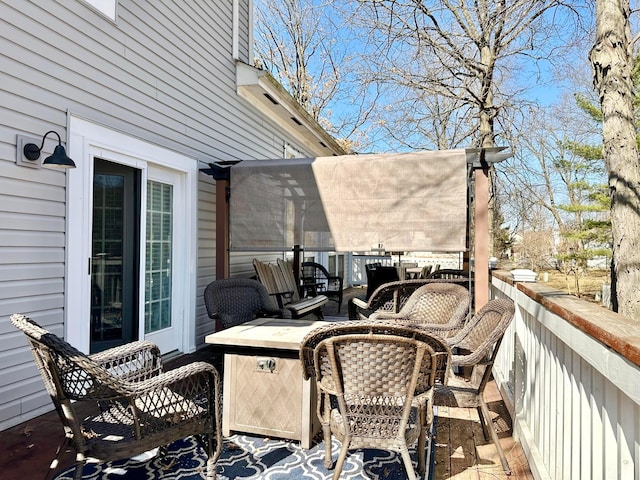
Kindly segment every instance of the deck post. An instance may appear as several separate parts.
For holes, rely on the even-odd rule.
[[[489,273],[488,262],[489,254],[488,250],[489,232],[489,217],[488,213],[489,201],[489,166],[485,163],[481,161],[482,165],[478,168],[474,168],[475,199],[474,245],[475,311],[479,311],[488,301],[489,289]]]
[[[229,277],[229,198],[230,182],[227,177],[222,179],[216,179],[216,279],[224,279]]]

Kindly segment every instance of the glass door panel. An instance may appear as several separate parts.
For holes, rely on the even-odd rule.
[[[172,277],[173,227],[173,186],[155,181],[147,181],[146,254],[145,308],[145,334],[153,333],[172,327]]]
[[[138,257],[136,248],[139,229],[134,218],[139,217],[138,178],[137,170],[96,159],[93,186],[93,197],[92,254],[90,262],[91,274],[91,335],[90,351],[95,352],[126,343],[134,339],[134,331],[137,324],[137,299]]]

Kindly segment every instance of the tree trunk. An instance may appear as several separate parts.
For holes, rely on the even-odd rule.
[[[613,239],[612,280],[612,295],[613,309],[629,317],[640,321],[640,297],[637,292],[640,279],[640,173],[634,124],[632,71],[633,61],[629,19],[630,11],[629,0],[596,0],[596,42],[590,53],[594,76],[594,84],[599,94],[603,117],[603,152],[609,179],[608,183],[611,200],[611,215]]]
[[[479,111],[479,140],[481,148],[491,148],[495,146],[494,137],[495,137],[494,124],[494,119],[496,114],[493,91],[494,85],[494,68],[496,57],[489,47],[485,47],[480,50],[481,63],[484,67],[483,75],[481,78],[481,105]],[[485,171],[489,181],[488,216],[488,223],[489,227],[488,238],[488,256],[498,256],[499,252],[495,252],[495,237],[497,229],[495,224],[496,212],[495,180],[493,167]],[[481,266],[485,269],[489,266]]]

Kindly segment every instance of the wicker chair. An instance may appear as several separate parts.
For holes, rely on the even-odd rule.
[[[276,308],[266,289],[260,282],[251,279],[235,278],[233,279],[222,279],[211,282],[206,288],[204,292],[205,305],[209,318],[216,320],[220,324],[216,326],[216,332],[260,317],[292,318],[289,310],[285,308]]]
[[[471,297],[470,292],[462,286],[454,283],[444,282],[428,282],[416,289],[397,314],[379,310],[369,316],[369,320],[395,320],[420,326],[445,337],[451,336],[462,327],[469,316]]]
[[[349,300],[348,305],[349,319],[354,320],[363,320],[368,318],[373,312],[394,313],[398,313],[406,303],[412,294],[419,288],[428,283],[453,283],[467,286],[467,280],[462,278],[458,279],[421,279],[409,280],[385,283],[376,289],[367,301],[355,297]]]
[[[95,458],[102,462],[132,457],[158,447],[164,447],[174,441],[194,434],[208,454],[206,478],[216,479],[216,462],[221,453],[222,445],[219,374],[212,365],[199,361],[163,373],[159,349],[150,342],[138,341],[88,356],[80,352],[63,340],[44,329],[24,315],[15,314],[11,316],[12,324],[25,333],[46,388],[61,419],[65,433],[65,443],[76,450],[75,480],[81,478],[87,458]],[[46,476],[54,473],[57,457]],[[58,455],[67,449],[59,448]]]
[[[486,440],[491,439],[496,447],[505,473],[509,475],[511,471],[495,430],[492,421],[484,396],[484,390],[490,379],[493,364],[504,334],[513,318],[515,310],[513,301],[505,299],[491,300],[478,311],[466,325],[454,336],[445,340],[456,352],[452,357],[451,366],[456,367],[474,367],[470,382],[468,378],[461,376],[451,376],[448,385],[438,389],[434,400],[436,404],[477,409]]]
[[[396,322],[353,322],[339,322],[314,330],[303,340],[300,354],[305,378],[314,376],[318,390],[318,414],[323,430],[325,449],[325,468],[332,467],[331,434],[335,435],[342,445],[332,479],[338,479],[349,450],[363,448],[383,449],[400,453],[409,478],[416,478],[407,446],[418,440],[418,473],[425,474],[425,451],[427,430],[433,419],[432,408],[434,385],[446,383],[450,360],[450,350],[441,338]]]
[[[340,311],[343,298],[343,277],[335,275],[331,275],[323,265],[313,262],[302,262],[303,284],[307,283],[311,283],[316,294],[319,293],[338,303],[338,314]]]
[[[458,278],[462,277],[465,278],[469,278],[469,272],[465,270],[455,269],[436,269],[427,276],[430,278],[447,279]]]
[[[354,320],[362,320],[367,319],[374,311],[382,311],[392,313],[398,313],[411,295],[420,287],[427,283],[423,280],[404,280],[402,281],[389,282],[380,286],[372,293],[367,301],[354,297],[348,302],[349,319]]]
[[[461,283],[472,291],[473,291],[473,279],[470,275],[469,271],[465,270],[457,269],[438,269],[433,271],[426,276],[426,278],[431,279],[443,279],[452,281],[456,281],[456,283]]]

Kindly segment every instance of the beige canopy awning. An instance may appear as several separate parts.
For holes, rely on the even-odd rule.
[[[306,250],[367,251],[382,249],[389,251],[462,251],[466,250],[467,206],[467,176],[468,150],[454,150],[396,154],[336,156],[307,159],[289,159],[242,161],[230,168],[229,249],[237,251],[287,251],[297,244]]]

